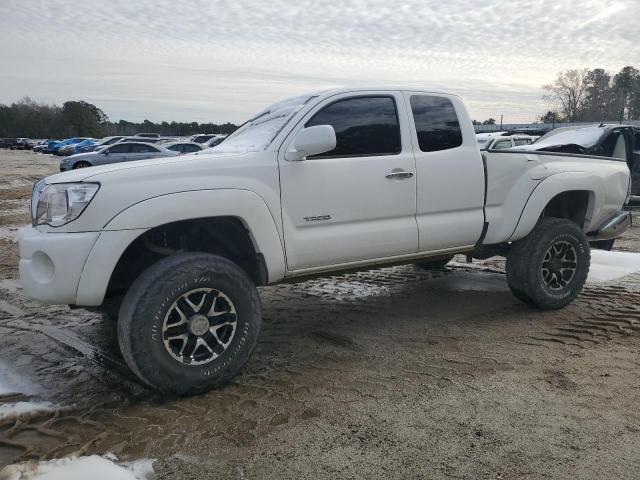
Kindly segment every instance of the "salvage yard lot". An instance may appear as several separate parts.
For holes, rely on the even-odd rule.
[[[604,283],[589,282],[576,302],[561,311],[541,312],[529,309],[509,294],[500,259],[467,266],[461,258],[444,272],[417,272],[406,266],[262,288],[264,324],[256,352],[239,377],[223,389],[193,398],[162,398],[140,386],[124,366],[117,347],[114,323],[88,311],[42,305],[23,297],[18,287],[16,227],[29,221],[28,200],[34,180],[58,171],[57,159],[41,154],[1,151],[0,160],[0,338],[3,378],[11,371],[13,387],[0,390],[0,465],[24,460],[110,452],[126,460],[155,458],[154,469],[160,478],[315,478],[320,475],[342,478],[385,478],[403,472],[404,478],[636,478],[640,467],[640,273]],[[640,251],[640,228],[634,226],[616,246],[621,250]],[[1,414],[21,402],[45,404],[40,412],[19,416]]]

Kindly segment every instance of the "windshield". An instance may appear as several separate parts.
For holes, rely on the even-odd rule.
[[[273,104],[255,116],[244,124],[237,130],[226,138],[222,143],[212,148],[211,151],[226,153],[254,151],[264,150],[294,115],[310,100],[316,95],[305,95],[287,99]]]
[[[478,138],[477,140],[480,150],[487,150],[487,148],[489,144],[493,139],[494,138]]]

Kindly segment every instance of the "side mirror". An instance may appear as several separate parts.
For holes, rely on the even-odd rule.
[[[335,131],[331,125],[318,125],[305,128],[298,133],[290,149],[285,153],[285,159],[289,161],[301,161],[306,159],[306,157],[323,153],[333,150],[336,146],[336,138]]]
[[[109,149],[106,149],[106,150],[102,152],[102,154],[107,155],[109,155]]]

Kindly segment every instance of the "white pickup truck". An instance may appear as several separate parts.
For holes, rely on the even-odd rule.
[[[187,156],[106,165],[57,174],[36,183],[32,199],[33,226],[20,231],[20,275],[25,294],[44,302],[106,309],[110,305],[118,305],[118,336],[123,356],[133,372],[149,386],[167,393],[192,394],[222,385],[237,374],[254,349],[261,325],[261,306],[257,286],[349,270],[412,263],[422,268],[442,267],[455,253],[482,258],[505,255],[508,284],[516,297],[535,308],[558,309],[572,301],[583,287],[590,265],[589,241],[613,238],[630,226],[631,218],[621,210],[629,191],[629,171],[625,160],[548,152],[487,151],[481,154],[467,112],[458,96],[419,90],[387,89],[341,89],[306,95],[279,102],[260,112],[215,148]]]

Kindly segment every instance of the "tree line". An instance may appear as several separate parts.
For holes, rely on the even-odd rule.
[[[146,120],[142,122],[131,122],[124,120],[116,122],[110,121],[105,113],[95,105],[84,101],[67,101],[62,106],[40,103],[26,97],[10,105],[0,104],[0,137],[55,138],[66,138],[76,136],[97,138],[114,135],[133,135],[137,133],[158,133],[164,136],[185,136],[200,133],[231,133],[239,127],[231,123],[222,124],[190,122],[164,122],[157,123]]]
[[[552,83],[542,86],[546,93],[542,98],[550,104],[552,108],[540,119],[546,123],[559,122],[584,122],[617,121],[621,122],[640,119],[640,70],[632,66],[626,66],[617,73],[608,72],[601,68],[589,69],[572,69],[560,73]]]
[[[231,123],[220,124],[191,122],[164,122],[157,123],[146,120],[142,122],[111,121],[99,107],[84,101],[67,101],[61,106],[36,102],[27,97],[9,105],[0,104],[0,137],[59,138],[82,136],[97,138],[112,135],[132,135],[138,133],[158,133],[164,136],[185,136],[198,133],[231,133],[238,127]],[[625,121],[640,119],[640,70],[632,66],[626,66],[615,74],[600,68],[590,69],[573,69],[561,72],[553,82],[542,87],[547,92],[542,98],[552,106],[550,110],[539,119],[546,123],[574,122]],[[491,125],[496,123],[494,118],[480,122],[474,121],[475,124]]]

